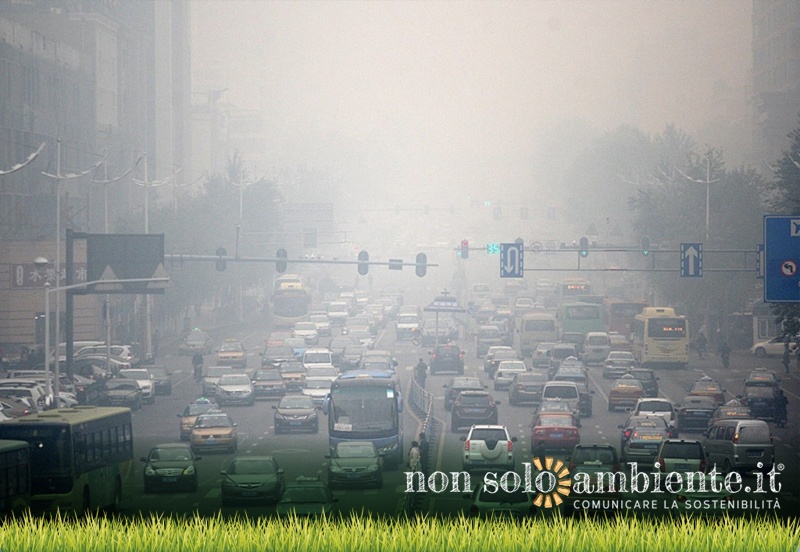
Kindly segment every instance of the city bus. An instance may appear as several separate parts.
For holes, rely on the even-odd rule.
[[[594,303],[581,303],[583,302],[572,303],[568,302],[560,305],[557,311],[557,316],[561,334],[575,334],[580,333],[584,335],[589,332],[606,332],[603,308],[602,305]]]
[[[291,327],[297,322],[307,320],[310,297],[301,276],[296,274],[287,274],[275,279],[272,300],[272,308],[273,322],[276,327]]]
[[[632,301],[616,298],[605,298],[604,303],[605,313],[608,332],[616,332],[628,338],[631,334],[635,316],[641,313],[644,308],[647,307],[647,303],[642,301]]]
[[[588,280],[576,278],[563,280],[559,285],[558,290],[558,301],[559,305],[566,303],[579,302],[581,296],[589,296],[593,295],[592,289],[592,285]]]
[[[0,440],[0,512],[6,515],[23,513],[29,508],[31,495],[31,473],[29,444],[25,441],[9,440]]]
[[[132,468],[133,449],[131,412],[128,408],[77,406],[51,410],[0,423],[0,438],[27,442],[30,447],[30,467],[31,473],[30,508],[33,513],[54,512],[81,514],[101,508],[117,508],[122,498],[122,483]]]
[[[633,352],[634,356],[641,366],[649,368],[686,368],[689,358],[689,329],[688,322],[684,316],[675,314],[674,308],[664,307],[646,307],[634,318],[633,331]]]
[[[402,465],[404,460],[402,419],[403,403],[400,382],[390,372],[376,371],[353,371],[340,375],[332,384],[330,393],[323,403],[323,412],[328,418],[329,445],[332,449],[340,441],[364,440],[371,441],[379,451],[384,454],[387,465],[396,467]]]

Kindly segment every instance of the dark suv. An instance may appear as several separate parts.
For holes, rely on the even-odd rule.
[[[461,427],[479,424],[497,424],[498,420],[498,413],[497,404],[488,392],[484,391],[462,391],[456,399],[452,407],[451,418],[451,429],[454,433]]]
[[[474,391],[476,390],[481,391],[487,388],[478,378],[470,377],[454,377],[449,384],[442,385],[446,390],[444,398],[444,402],[445,410],[451,410],[456,399],[462,391],[469,390]]]
[[[659,377],[655,375],[653,370],[646,368],[631,368],[626,373],[631,375],[641,383],[646,397],[651,398],[658,397],[659,389],[658,383]]]
[[[460,374],[464,374],[464,366],[463,351],[456,345],[438,345],[430,354],[430,371],[432,375],[444,371],[454,371]]]

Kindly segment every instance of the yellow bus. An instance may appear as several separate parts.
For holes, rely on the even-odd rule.
[[[688,322],[684,316],[676,314],[673,308],[665,307],[645,307],[642,312],[634,317],[633,328],[633,353],[638,363],[642,366],[650,368],[686,368],[689,358],[689,329]]]
[[[5,515],[12,514],[21,514],[29,508],[31,495],[31,474],[29,444],[23,441],[7,440],[0,440],[0,512]]]
[[[54,409],[0,423],[0,438],[27,442],[30,448],[31,489],[30,508],[33,513],[56,512],[81,514],[101,508],[118,508],[122,497],[122,482],[131,467],[133,452],[131,411],[127,408],[77,406],[72,408]]]

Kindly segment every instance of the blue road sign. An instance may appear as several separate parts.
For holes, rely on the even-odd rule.
[[[522,278],[524,267],[524,244],[520,243],[500,243],[501,250],[500,259],[500,274],[501,278]]]
[[[800,275],[797,270],[800,265],[800,216],[781,216],[765,215],[764,220],[764,302],[800,302]]]
[[[703,262],[702,257],[702,243],[681,243],[680,252],[680,267],[681,277],[702,277],[703,268],[702,267]]]

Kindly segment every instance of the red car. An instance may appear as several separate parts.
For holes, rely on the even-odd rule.
[[[565,413],[548,413],[537,416],[532,429],[531,438],[531,452],[534,457],[543,457],[547,454],[554,452],[565,452],[569,454],[580,441],[580,435],[573,415]]]

